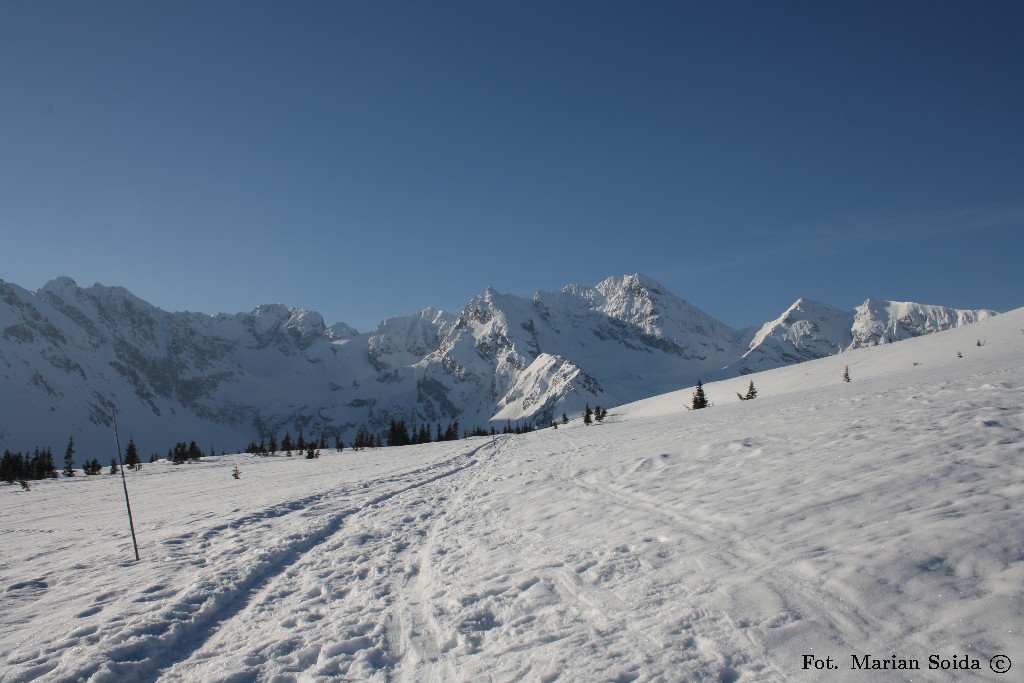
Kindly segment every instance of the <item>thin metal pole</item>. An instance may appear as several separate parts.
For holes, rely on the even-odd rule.
[[[118,435],[116,421],[116,412],[112,413],[114,433],[118,454],[118,459],[122,476],[126,504],[136,561],[140,561],[140,557],[135,532],[124,470],[124,465]]]

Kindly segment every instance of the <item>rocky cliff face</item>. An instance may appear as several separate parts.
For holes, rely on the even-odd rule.
[[[410,424],[459,422],[465,428],[522,419],[545,422],[563,413],[577,414],[586,403],[611,406],[691,385],[699,377],[710,379],[762,370],[833,354],[852,347],[895,341],[972,322],[994,313],[870,300],[850,313],[802,299],[758,331],[735,331],[640,274],[609,278],[594,287],[571,285],[557,292],[539,292],[530,299],[486,291],[472,300],[457,317],[431,308],[411,316],[388,318],[363,335],[342,323],[328,327],[318,313],[271,304],[240,314],[165,313],[122,288],[97,285],[83,289],[68,278],[57,278],[35,293],[0,280],[0,376],[5,386],[0,401],[0,447],[21,450],[42,444],[58,449],[74,436],[80,459],[112,455],[111,414],[116,407],[120,427],[134,437],[144,453],[163,453],[177,441],[195,439],[206,448],[233,451],[269,433],[350,438],[361,425],[380,430],[395,416]]]

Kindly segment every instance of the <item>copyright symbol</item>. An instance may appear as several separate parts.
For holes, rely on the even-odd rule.
[[[990,659],[990,666],[991,670],[997,673],[1007,673],[1011,667],[1011,661],[1006,655],[996,655]]]

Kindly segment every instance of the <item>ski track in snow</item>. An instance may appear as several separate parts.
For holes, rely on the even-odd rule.
[[[716,407],[686,413],[691,389],[613,410],[604,424],[371,452],[328,453],[318,460],[229,456],[178,468],[158,463],[130,476],[143,562],[129,562],[119,479],[110,477],[39,482],[29,494],[5,486],[0,565],[0,681],[479,681],[1010,680],[987,670],[990,656],[1021,657],[1019,637],[1024,622],[1024,529],[1018,519],[1024,476],[1023,313],[983,324],[987,346],[972,348],[975,330],[961,330],[705,386]],[[978,656],[982,672],[869,672],[849,670],[850,655],[926,659],[932,654]],[[801,670],[802,655],[831,656],[843,668],[827,674]],[[754,403],[725,402],[752,378],[762,393]],[[238,482],[228,475],[237,463],[244,473]],[[837,381],[847,364],[854,382]]]
[[[352,508],[336,501],[350,490],[330,491],[281,503],[211,527],[201,532],[188,532],[162,541],[170,564],[199,568],[188,586],[179,590],[172,582],[157,582],[140,589],[132,602],[158,606],[148,614],[132,614],[133,619],[115,618],[104,627],[75,628],[68,640],[55,643],[53,647],[30,648],[24,656],[9,657],[7,662],[23,665],[16,679],[30,680],[58,670],[84,648],[102,651],[102,657],[81,657],[88,664],[60,672],[59,679],[118,680],[156,680],[181,661],[200,650],[239,614],[253,611],[253,603],[288,597],[287,579],[294,577],[322,545],[329,547],[350,516],[383,507],[394,497],[453,475],[474,464],[472,451],[437,464],[376,482],[390,488]],[[112,591],[95,596],[94,605],[74,615],[81,619],[98,614],[117,592]],[[8,595],[48,588],[42,579],[8,587]],[[290,531],[280,534],[283,517],[295,515]],[[253,552],[253,546],[273,532],[268,545]],[[121,563],[120,567],[131,568],[131,563]]]

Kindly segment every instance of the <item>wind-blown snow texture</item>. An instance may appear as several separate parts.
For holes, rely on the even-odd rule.
[[[641,274],[609,278],[595,287],[568,286],[559,292],[538,292],[531,300],[489,290],[472,300],[458,317],[429,308],[413,316],[388,318],[364,335],[341,323],[328,327],[318,313],[273,304],[235,315],[164,312],[120,289],[97,285],[82,289],[68,278],[58,278],[34,293],[0,281],[0,374],[7,389],[0,394],[0,447],[18,450],[48,445],[59,454],[71,436],[77,442],[79,463],[106,451],[111,440],[110,415],[115,405],[143,454],[163,453],[178,441],[197,440],[206,450],[235,451],[272,433],[350,439],[361,426],[384,431],[392,418],[434,426],[459,420],[465,429],[524,418],[543,425],[563,413],[578,414],[587,402],[609,407],[670,391],[694,382],[770,369],[863,346],[908,338],[990,317],[992,312],[869,300],[855,311],[844,312],[800,299],[779,319],[755,330],[733,330]]]
[[[1001,654],[1024,666],[1024,532],[1019,509],[1024,487],[1024,309],[963,328],[703,386],[714,407],[687,412],[692,388],[612,409],[605,423],[583,428],[579,420],[556,430],[364,452],[327,453],[317,460],[229,456],[178,467],[160,462],[128,475],[143,561],[133,563],[118,476],[38,481],[29,492],[1,486],[3,555],[0,565],[0,681],[190,681],[321,680],[429,681],[944,680],[1012,680],[989,671],[989,658]],[[851,655],[919,660],[923,672],[853,672]],[[978,659],[980,672],[927,671],[930,655]],[[833,658],[839,671],[802,670],[804,654]],[[752,379],[760,393],[755,401],[735,400]],[[853,381],[840,381],[846,365]]]

